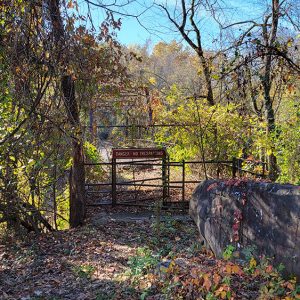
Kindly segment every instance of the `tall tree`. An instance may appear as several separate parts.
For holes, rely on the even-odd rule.
[[[56,63],[62,65],[61,85],[64,99],[64,103],[68,120],[70,124],[73,128],[76,135],[73,138],[73,157],[72,167],[70,175],[70,226],[73,227],[83,224],[86,212],[85,201],[85,175],[84,162],[83,145],[80,120],[79,115],[79,109],[75,94],[75,84],[74,80],[75,74],[70,74],[70,65],[68,49],[66,43],[67,37],[63,23],[60,10],[60,0],[46,0],[52,26],[52,32],[57,48]]]
[[[296,36],[296,32],[299,25],[299,19],[294,15],[293,11],[297,3],[292,0],[272,0],[265,3],[265,8],[261,16],[262,22],[255,20],[247,20],[237,22],[225,27],[226,29],[233,26],[238,27],[242,33],[234,43],[233,47],[238,54],[238,59],[234,58],[231,63],[233,67],[234,72],[244,69],[246,76],[246,81],[250,89],[250,97],[255,113],[261,118],[263,115],[267,125],[267,137],[270,142],[268,154],[270,178],[275,181],[278,177],[280,171],[278,166],[274,148],[275,141],[278,137],[278,132],[276,129],[276,113],[275,108],[282,100],[283,91],[286,87],[288,73],[299,72],[299,67],[295,61],[291,56],[293,51],[293,35]],[[258,104],[259,89],[262,91],[262,105]]]
[[[168,3],[164,4],[157,4],[165,13],[170,22],[174,25],[183,38],[196,53],[200,60],[201,66],[203,70],[204,80],[206,88],[207,101],[211,105],[215,104],[212,81],[211,67],[211,63],[209,53],[204,51],[202,34],[197,18],[198,18],[202,7],[202,0],[182,0],[177,3],[176,1],[175,7],[173,4],[168,6]]]

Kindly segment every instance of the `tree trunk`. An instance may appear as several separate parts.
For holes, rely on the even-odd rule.
[[[85,203],[85,176],[84,161],[83,146],[80,125],[79,110],[75,95],[75,84],[72,75],[64,73],[61,78],[61,83],[66,111],[70,125],[74,128],[75,136],[72,141],[73,147],[73,161],[72,170],[70,176],[70,226],[75,227],[83,224],[86,212]],[[67,47],[65,47],[65,32],[59,6],[59,0],[47,0],[50,13],[50,18],[52,23],[53,35],[58,47],[58,52],[66,51]],[[65,59],[62,63],[64,64],[64,68],[66,71],[69,64],[68,55],[66,52]],[[60,64],[58,60],[56,64]],[[61,57],[60,55],[57,60]]]
[[[198,55],[200,59],[204,74],[206,87],[207,93],[207,100],[209,104],[209,105],[213,106],[215,104],[213,92],[212,83],[211,73],[209,67],[207,63],[207,59],[206,59],[202,50],[201,48],[201,53],[198,52]]]
[[[274,45],[276,41],[278,24],[279,20],[279,0],[272,0],[272,27],[268,36],[267,29],[267,18],[264,28],[264,38],[267,50],[265,62],[264,75],[263,82],[262,82],[264,90],[264,103],[266,115],[267,125],[267,133],[269,137],[273,140],[276,134],[275,115],[273,107],[273,102],[270,95],[271,91],[272,83],[271,73],[272,69],[272,56],[271,49]],[[278,178],[279,172],[277,161],[276,157],[273,152],[273,146],[271,146],[272,153],[269,156],[269,176],[272,181],[274,181]]]

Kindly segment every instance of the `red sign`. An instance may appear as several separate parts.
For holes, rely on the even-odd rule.
[[[144,158],[164,158],[166,155],[166,151],[163,149],[139,148],[141,149],[113,149],[112,156],[115,159],[125,159]]]

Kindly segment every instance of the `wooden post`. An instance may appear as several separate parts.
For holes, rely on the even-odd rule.
[[[185,199],[185,160],[183,160],[182,163],[182,200],[184,203]]]
[[[116,193],[117,192],[116,189],[117,185],[116,187],[116,159],[114,158],[112,158],[112,206],[115,206],[117,204]]]

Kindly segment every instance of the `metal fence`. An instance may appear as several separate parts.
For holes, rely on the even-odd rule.
[[[88,204],[92,206],[103,205],[132,205],[142,206],[152,204],[158,200],[162,200],[163,205],[175,204],[181,206],[187,204],[196,185],[206,178],[203,169],[214,171],[215,175],[212,177],[206,174],[208,178],[232,178],[248,176],[253,177],[266,178],[268,173],[267,166],[265,162],[234,158],[230,160],[219,161],[215,160],[201,161],[170,161],[168,156],[164,158],[143,159],[128,161],[119,161],[114,159],[110,162],[92,163],[85,163],[85,167],[92,169],[98,167],[105,169],[104,173],[109,175],[106,179],[101,181],[97,177],[90,181],[85,183],[87,195],[90,200]],[[194,175],[196,169],[198,176]],[[128,175],[133,175],[131,179]]]

